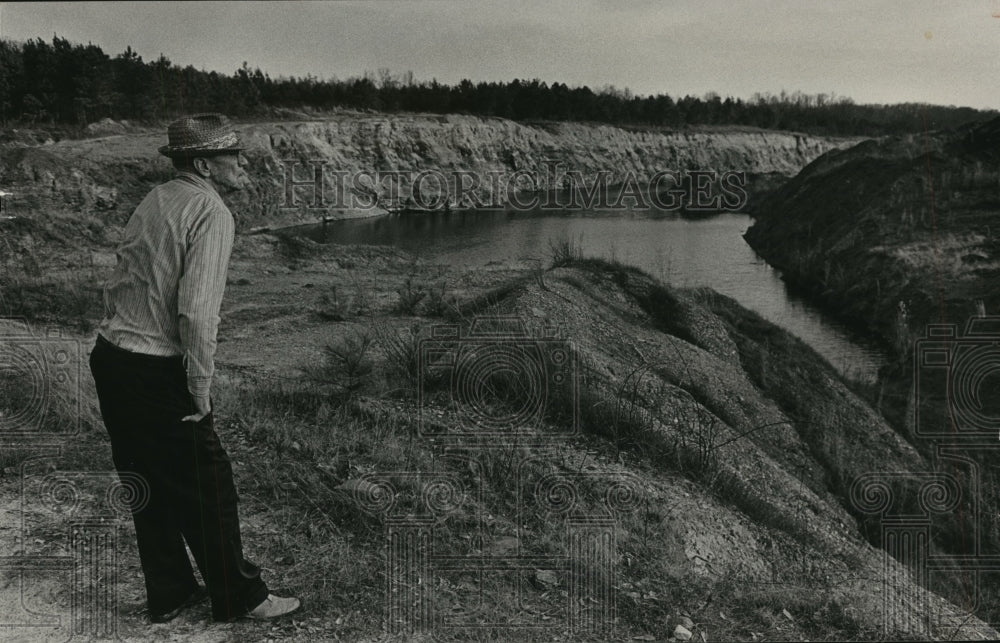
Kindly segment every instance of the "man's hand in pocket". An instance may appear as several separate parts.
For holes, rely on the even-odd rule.
[[[181,421],[199,422],[211,412],[211,403],[209,395],[204,397],[191,397],[196,410],[194,414],[183,417]]]

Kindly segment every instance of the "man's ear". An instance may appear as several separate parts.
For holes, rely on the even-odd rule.
[[[198,173],[205,178],[207,178],[211,175],[211,171],[208,164],[206,157],[195,157],[192,162],[193,166]]]

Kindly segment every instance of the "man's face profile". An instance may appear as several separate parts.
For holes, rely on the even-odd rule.
[[[225,154],[208,157],[205,160],[210,173],[210,177],[217,187],[228,192],[238,191],[250,187],[250,179],[244,168],[247,164],[247,160],[241,152],[236,154]]]

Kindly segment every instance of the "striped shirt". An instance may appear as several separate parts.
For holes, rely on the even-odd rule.
[[[212,186],[199,176],[182,171],[175,179],[154,188],[138,206],[126,225],[124,239],[117,252],[117,265],[104,290],[105,317],[98,331],[106,340],[126,350],[149,355],[184,357],[189,391],[193,397],[207,398],[210,392],[219,315],[234,234],[234,222],[231,213]]]

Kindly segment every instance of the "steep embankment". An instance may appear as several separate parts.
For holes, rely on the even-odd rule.
[[[365,173],[439,171],[452,178],[454,172],[466,172],[481,184],[467,193],[491,204],[508,200],[505,180],[498,193],[489,176],[525,172],[538,179],[538,189],[555,188],[553,166],[581,172],[584,180],[591,180],[601,171],[610,171],[619,182],[630,172],[641,182],[661,170],[682,171],[691,170],[740,171],[764,183],[777,177],[788,178],[817,156],[833,148],[850,144],[854,139],[821,138],[790,133],[741,129],[668,132],[627,131],[616,127],[570,123],[522,124],[501,119],[464,116],[352,114],[335,114],[323,120],[239,124],[237,128],[248,149],[247,155],[257,188],[232,204],[242,226],[281,225],[332,213],[321,209],[285,208],[284,163],[298,163],[296,178],[307,180],[316,164],[324,168],[325,205],[350,204],[350,197],[337,199],[338,172],[347,177],[346,188],[361,200],[370,196],[349,178]],[[15,193],[11,208],[31,217],[63,216],[97,226],[122,223],[149,188],[172,175],[169,163],[155,151],[165,140],[162,127],[97,138],[36,145],[29,137],[9,135],[0,155],[0,187]],[[313,202],[312,190],[299,187],[297,202]],[[423,186],[428,194],[434,193],[434,181]],[[410,185],[402,186],[403,195],[409,195]],[[386,183],[379,188],[384,196],[388,190]]]
[[[786,279],[833,311],[883,336],[898,358],[884,368],[872,388],[871,398],[891,424],[925,456],[947,463],[944,470],[960,484],[970,508],[957,510],[933,539],[949,555],[966,558],[968,567],[1000,552],[1000,503],[994,490],[1000,482],[1000,469],[996,465],[996,433],[1000,416],[1000,395],[997,391],[996,320],[982,317],[1000,313],[1000,119],[952,131],[872,141],[822,156],[759,205],[758,220],[745,237],[771,263],[781,268]],[[995,619],[997,586],[994,582],[981,585],[979,616]],[[942,322],[953,325],[951,329],[928,327]]]
[[[799,341],[715,292],[666,289],[638,271],[591,261],[575,261],[509,299],[505,311],[526,319],[560,324],[579,352],[584,381],[581,403],[584,429],[602,434],[696,480],[704,486],[684,500],[667,491],[663,505],[691,508],[682,520],[662,522],[663,536],[681,544],[689,566],[714,578],[728,578],[738,586],[794,585],[805,595],[818,592],[858,617],[858,622],[907,635],[948,636],[958,611],[911,580],[894,562],[864,540],[877,532],[865,517],[886,493],[886,513],[898,512],[924,476],[933,476],[934,467],[845,385],[829,365]],[[932,518],[938,529],[948,518]],[[924,621],[930,612],[944,617]],[[939,553],[933,541],[928,552]]]
[[[976,311],[997,312],[1000,308],[1000,149],[1000,119],[952,132],[940,132],[864,142],[854,147],[824,154],[759,205],[756,222],[745,238],[767,261],[782,269],[787,280],[849,318],[880,334],[902,351],[928,322],[964,323]]]

